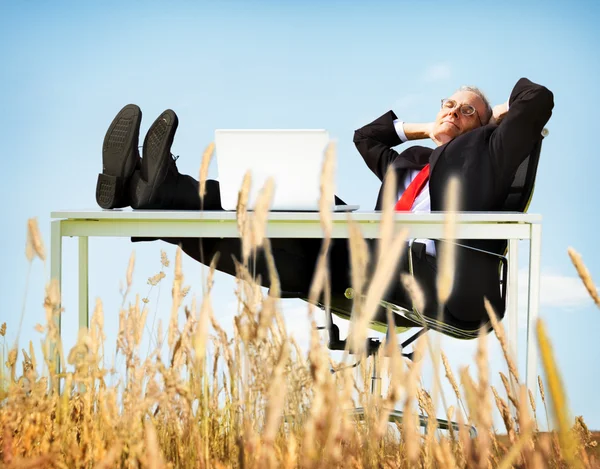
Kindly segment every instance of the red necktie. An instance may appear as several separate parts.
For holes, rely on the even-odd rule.
[[[395,205],[395,211],[410,211],[417,197],[423,189],[429,178],[430,165],[428,163],[417,175],[412,181],[403,193],[401,197]]]

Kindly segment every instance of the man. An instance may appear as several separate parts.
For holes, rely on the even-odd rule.
[[[396,171],[399,199],[411,183],[422,175],[422,190],[408,209],[414,211],[443,211],[446,184],[452,175],[458,177],[461,189],[460,211],[502,211],[517,169],[536,144],[553,108],[553,95],[549,90],[522,77],[517,83],[507,102],[492,109],[483,94],[476,88],[464,87],[442,102],[442,106],[434,122],[429,124],[412,124],[400,122],[391,111],[355,132],[354,142],[369,167],[381,181],[390,166]],[[487,297],[500,315],[504,315],[504,304],[500,297],[498,260],[494,256],[459,246],[453,289],[444,311],[444,321],[469,330],[488,320],[482,297]],[[434,317],[437,313],[435,285],[436,257],[440,241],[421,240],[413,246],[414,273],[425,293],[427,301],[424,314]],[[502,255],[506,248],[506,240],[477,241],[461,239],[459,243]],[[411,147],[400,153],[391,148],[405,141],[430,137],[438,147],[434,149],[419,146]],[[380,210],[382,190],[375,207]]]
[[[549,90],[522,78],[515,86],[508,102],[495,108],[493,113],[483,94],[474,88],[462,88],[444,101],[435,121],[429,124],[402,123],[391,111],[355,132],[354,142],[369,167],[382,181],[390,165],[396,172],[399,198],[397,209],[417,211],[442,210],[445,184],[452,175],[457,176],[461,184],[461,211],[502,210],[516,170],[532,149],[551,114],[554,98]],[[198,192],[198,182],[189,176],[180,174],[169,151],[179,122],[173,110],[164,111],[150,127],[144,141],[142,159],[137,151],[141,112],[136,105],[127,105],[114,119],[106,134],[103,147],[103,172],[99,175],[96,194],[99,205],[104,208],[131,206],[137,209],[198,210],[222,210],[218,182],[209,180],[202,208]],[[492,256],[459,247],[453,290],[444,312],[445,320],[459,327],[472,328],[488,318],[482,303],[485,295],[502,315],[504,307],[500,298],[498,263]],[[273,239],[271,243],[282,290],[306,294],[310,285],[321,240],[301,239]],[[208,264],[215,253],[220,252],[217,270],[236,275],[233,256],[240,257],[239,239],[184,239],[164,239],[180,246],[185,252],[196,260]],[[427,303],[423,314],[437,316],[435,284],[438,241],[419,240],[411,245],[414,273],[425,293]],[[339,239],[332,247],[329,261],[334,298],[349,311],[349,302],[344,302],[343,291],[351,285],[347,243]],[[411,307],[411,300],[398,282],[394,282],[385,297],[400,306]],[[430,137],[437,145],[437,149],[415,146],[398,153],[392,148],[404,141]],[[506,247],[506,241],[463,242],[501,255]],[[259,252],[256,262],[256,273],[261,275],[263,286],[270,286],[265,259]],[[408,256],[404,256],[398,269],[408,271]],[[375,209],[381,209],[381,189]]]

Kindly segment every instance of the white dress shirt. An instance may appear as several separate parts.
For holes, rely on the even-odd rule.
[[[425,212],[429,213],[431,211],[431,207],[429,189],[429,182],[428,180],[424,187],[420,193],[416,198],[411,209],[411,212]],[[399,181],[399,190],[397,199],[399,200],[406,189],[417,175],[419,174],[420,170],[416,169],[414,170],[408,170],[404,181]],[[426,253],[433,256],[436,256],[435,242],[430,239],[410,239],[409,244],[415,241],[425,244],[426,248]],[[408,140],[403,129],[403,122],[397,119],[393,121],[395,129],[402,143],[406,142]]]

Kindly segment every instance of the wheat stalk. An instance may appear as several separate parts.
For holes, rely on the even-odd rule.
[[[263,240],[266,233],[266,226],[269,213],[273,198],[275,187],[274,179],[269,177],[260,191],[256,203],[254,213],[252,218],[253,236],[254,247],[263,246]]]
[[[575,450],[576,446],[571,433],[567,407],[566,398],[563,385],[557,369],[555,360],[551,345],[547,336],[544,324],[542,320],[538,319],[536,326],[537,335],[541,359],[548,383],[550,392],[553,415],[558,427],[558,432],[560,444],[562,450],[565,458],[570,467],[580,467],[580,463],[575,457]]]
[[[600,296],[588,270],[583,262],[580,254],[571,247],[568,247],[568,254],[580,277],[585,287],[596,305],[600,307]]]
[[[47,285],[43,306],[47,321],[42,351],[49,372],[38,373],[35,346],[6,349],[7,325],[0,325],[0,351],[7,366],[0,369],[0,467],[133,467],[148,468],[303,467],[387,467],[595,467],[593,438],[582,419],[577,417],[573,426],[566,409],[566,398],[546,333],[538,322],[538,339],[558,434],[538,434],[530,416],[529,404],[536,413],[533,393],[521,385],[516,393],[503,373],[500,377],[509,397],[506,402],[489,383],[487,336],[481,331],[475,359],[479,379],[475,382],[465,367],[460,370],[461,385],[457,384],[445,354],[440,353],[446,374],[461,405],[461,387],[470,416],[480,432],[477,439],[470,439],[464,413],[450,406],[444,409],[449,421],[456,417],[460,431],[450,430],[449,437],[434,435],[435,394],[420,386],[424,347],[430,345],[426,337],[416,342],[415,361],[405,370],[395,334],[388,338],[376,357],[389,386],[385,397],[367,394],[372,369],[361,363],[359,376],[329,359],[313,317],[308,358],[287,331],[277,305],[281,288],[268,238],[262,243],[272,288],[266,296],[246,265],[236,262],[240,308],[234,320],[234,333],[231,341],[221,323],[222,311],[212,309],[211,300],[218,255],[212,259],[199,313],[194,297],[188,306],[180,252],[176,255],[173,302],[185,311],[185,323],[170,322],[168,338],[171,344],[167,363],[162,349],[162,322],[158,321],[157,348],[146,356],[139,355],[148,309],[136,292],[134,302],[120,308],[117,350],[126,357],[124,378],[118,364],[104,365],[104,309],[98,298],[88,330],[82,329],[64,361],[56,320],[62,312],[60,292],[56,280]],[[508,432],[508,444],[504,444],[491,427],[490,390]],[[355,273],[353,285],[366,283],[367,252],[356,253],[352,265],[364,270]],[[389,410],[404,396],[404,421],[393,426],[388,423]],[[415,402],[431,420],[426,435],[420,436],[415,418]],[[53,342],[64,366],[60,374],[54,372],[48,345]],[[351,418],[347,412],[359,403],[366,409],[364,422]],[[327,298],[327,264],[323,261],[320,288]],[[129,263],[125,280],[133,288],[133,261]],[[354,246],[365,247],[364,240],[356,226]],[[509,414],[508,401],[518,407],[517,421]],[[496,333],[506,347],[503,328],[495,321]],[[543,382],[538,378],[542,400],[547,406]],[[387,310],[388,327],[394,328],[392,312]],[[161,253],[161,266],[168,267],[166,256]]]
[[[352,323],[351,330],[349,336],[349,343],[352,349],[360,352],[364,350],[367,327],[375,315],[381,299],[387,289],[397,265],[399,259],[406,244],[407,230],[403,228],[394,239],[390,248],[386,256],[380,259],[368,289],[363,312],[357,320]]]
[[[396,177],[395,170],[391,165],[385,176],[383,187],[382,210],[379,229],[380,232],[378,248],[378,262],[380,262],[382,257],[387,256],[387,251],[393,239],[395,209],[394,209],[397,197],[396,188]]]
[[[499,323],[495,312],[491,304],[487,298],[484,298],[484,304],[494,331],[497,338],[500,343],[504,357],[507,363],[509,371],[514,378],[517,384],[519,383],[519,379],[518,370],[509,352],[505,332],[503,325]]]
[[[44,262],[46,257],[45,250],[43,241],[36,218],[30,218],[28,221],[27,240],[26,247],[26,255],[28,260],[31,261],[35,255],[39,257]]]
[[[452,290],[456,265],[456,247],[455,242],[457,230],[457,217],[456,213],[459,209],[459,197],[460,185],[457,177],[453,177],[448,181],[445,193],[445,204],[444,243],[442,243],[439,255],[437,281],[438,302],[441,306],[446,303]]]
[[[206,183],[208,176],[208,171],[212,157],[214,153],[215,145],[212,141],[206,148],[203,153],[199,173],[199,194],[202,204],[206,193]]]
[[[330,141],[325,150],[323,163],[320,180],[320,190],[319,209],[321,224],[324,233],[324,237],[328,240],[331,236],[332,230],[332,210],[331,206],[334,200],[334,194],[335,190],[334,179],[336,159],[336,142]]]

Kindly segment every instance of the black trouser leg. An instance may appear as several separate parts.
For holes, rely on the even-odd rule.
[[[289,239],[273,238],[271,244],[275,265],[283,291],[295,292],[305,294],[309,291],[321,246],[322,239],[300,238]],[[206,181],[206,191],[202,205],[199,195],[199,182],[190,176],[178,174],[167,177],[159,206],[152,208],[174,210],[199,210],[202,206],[204,210],[222,210],[219,183],[213,180]],[[215,254],[220,253],[216,269],[235,277],[236,273],[234,258],[241,261],[241,240],[236,238],[160,238],[169,243],[181,246],[183,251],[194,259],[208,266]],[[333,294],[342,299],[344,291],[352,285],[348,239],[333,239],[329,255],[330,280]],[[413,263],[416,277],[423,289],[428,300],[436,297],[430,293],[435,284],[435,261],[428,260],[423,249],[413,250]],[[405,250],[384,298],[402,307],[412,308],[412,301],[400,282],[400,272],[409,273],[408,256]],[[264,252],[260,248],[249,262],[250,270],[256,277],[260,276],[261,284],[268,288],[271,284]],[[377,242],[373,239],[368,241],[371,263],[367,273],[367,282],[371,279],[375,267]],[[144,238],[132,238],[132,241],[148,241],[154,239]],[[385,322],[385,309],[377,313]],[[438,309],[436,306],[426,308],[427,311]]]
[[[271,240],[271,247],[282,290],[307,293],[309,288],[321,243],[321,239],[286,239],[276,238]],[[202,207],[206,210],[222,210],[219,185],[218,181],[206,180],[206,192],[202,202],[199,195],[199,182],[189,176],[180,174],[165,181],[165,190],[161,193],[169,195],[161,198],[161,204],[155,209],[182,210],[198,210]],[[181,246],[183,251],[194,259],[208,266],[215,254],[220,253],[216,270],[236,276],[234,257],[240,262],[242,257],[240,238],[159,238],[169,243]],[[260,276],[262,286],[269,287],[271,283],[263,249],[258,249],[256,255],[252,255],[249,264],[250,270],[256,277]],[[133,242],[154,240],[157,238],[131,238]]]
[[[290,239],[276,238],[271,240],[271,249],[282,290],[292,292],[307,294],[311,283],[321,241],[317,239]],[[165,241],[181,245],[183,251],[194,259],[208,266],[215,254],[220,253],[215,269],[233,276],[237,274],[234,259],[241,263],[241,240],[237,238],[181,238],[176,240],[170,239]],[[260,284],[265,287],[271,287],[271,281],[264,251],[261,247],[251,254],[248,264],[249,271],[256,278],[260,277]]]

